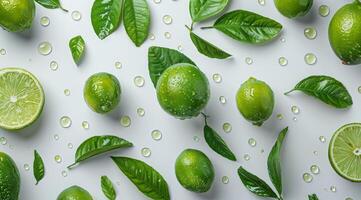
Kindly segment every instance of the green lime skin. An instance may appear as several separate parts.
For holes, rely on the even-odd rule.
[[[19,199],[20,183],[20,178],[19,171],[15,163],[10,156],[2,152],[0,152],[0,200],[17,200]]]
[[[291,18],[299,17],[304,16],[308,13],[311,8],[313,4],[313,0],[274,0],[275,5],[279,12],[286,17]]]
[[[210,92],[209,83],[207,77],[195,66],[190,64],[184,63],[176,64],[166,69],[162,74],[157,83],[157,96],[159,103],[164,110],[171,115],[181,119],[191,118],[199,115],[204,108],[207,104],[210,97]]]
[[[258,126],[261,126],[272,114],[274,106],[274,95],[272,89],[264,82],[251,77],[241,85],[236,95],[236,100],[238,109],[245,119]]]
[[[102,114],[109,112],[115,108],[119,104],[121,96],[121,87],[119,82],[117,78],[109,73],[102,72],[93,75],[89,77],[85,84],[84,91],[84,98],[88,106],[95,112]]]
[[[192,149],[186,149],[179,155],[176,161],[175,166],[175,170],[176,176],[180,184],[185,188],[190,191],[199,193],[203,193],[208,191],[211,187],[214,180],[215,173],[214,168],[211,162],[207,156],[202,152],[198,150]]]
[[[57,200],[93,200],[93,199],[89,192],[82,188],[78,186],[74,185],[66,189],[62,192],[61,192],[57,198]]]
[[[12,32],[21,32],[31,27],[35,14],[35,5],[34,0],[1,0],[0,3],[0,26],[4,28],[6,30]]]
[[[355,65],[361,63],[361,3],[357,0],[354,2],[346,5],[341,8],[336,12],[331,21],[329,25],[328,36],[329,34],[329,41],[333,50],[337,56],[341,59],[342,63],[346,65]]]

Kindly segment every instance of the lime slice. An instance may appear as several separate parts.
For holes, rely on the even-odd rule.
[[[24,128],[28,126],[38,119],[42,111],[44,104],[44,93],[42,87],[37,79],[29,72],[22,69],[14,68],[6,68],[0,70],[0,127],[9,130],[18,130]]]
[[[338,129],[333,136],[330,142],[329,149],[329,159],[334,170],[341,176],[351,181],[356,182],[361,182],[361,123],[350,123],[352,124],[347,124]]]

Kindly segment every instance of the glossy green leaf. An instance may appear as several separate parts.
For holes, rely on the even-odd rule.
[[[115,200],[116,198],[116,192],[110,179],[106,176],[101,176],[101,186],[103,194],[109,199],[107,200]]]
[[[199,52],[204,55],[211,58],[224,59],[230,57],[231,55],[214,45],[198,36],[194,33],[192,32],[190,32],[190,37],[193,43]]]
[[[228,4],[228,0],[190,0],[189,7],[190,14],[193,22],[197,22],[205,20],[222,12],[227,5]]]
[[[44,163],[39,153],[35,150],[34,151],[34,156],[33,169],[33,173],[36,180],[36,185],[42,180],[45,174],[45,168]]]
[[[154,87],[156,87],[158,79],[164,71],[165,70],[169,67],[175,64],[180,63],[187,63],[195,65],[195,63],[186,56],[180,52],[176,50],[171,49],[162,47],[153,46],[148,49],[148,66],[150,77],[154,85]]]
[[[148,37],[150,25],[150,11],[147,3],[146,0],[124,0],[124,16],[123,14],[124,25],[127,33],[130,38],[137,47],[141,46],[143,43]]]
[[[92,7],[91,12],[91,20],[93,28],[95,32],[100,39],[104,39],[105,38],[114,32],[119,26],[121,21],[122,13],[122,0],[95,0]]]
[[[296,91],[301,91],[308,95],[313,96],[317,98],[325,103],[338,108],[347,108],[353,104],[352,98],[347,90],[343,84],[337,80],[331,77],[327,76],[311,76],[300,81],[291,91],[285,93],[285,96],[291,92]]]
[[[277,194],[273,191],[269,185],[261,179],[247,171],[241,166],[240,166],[238,170],[238,174],[242,182],[247,189],[251,192],[259,196],[263,197],[278,198]]]
[[[88,139],[83,142],[77,149],[75,156],[75,163],[69,166],[68,168],[71,168],[80,162],[103,153],[111,151],[116,149],[128,147],[132,147],[133,145],[132,143],[128,141],[118,137],[109,135],[105,135],[103,136],[95,136]]]
[[[264,43],[273,39],[279,34],[282,29],[282,25],[274,20],[260,15],[249,11],[241,10],[236,10],[225,14],[218,19],[216,21],[212,27],[203,27],[203,29],[208,28],[215,28],[236,40],[243,42],[251,43],[255,44]]]
[[[66,12],[68,12],[68,10],[63,8],[59,0],[35,0],[37,3],[46,8],[51,9],[55,9],[59,8]]]
[[[141,192],[150,198],[156,200],[170,200],[169,190],[168,189],[168,185],[164,178],[154,169],[150,166],[142,161],[131,158],[125,157],[112,157],[113,160],[119,168]]]
[[[311,194],[313,195],[308,195],[309,200],[319,200],[316,194]]]
[[[85,43],[83,39],[79,34],[78,36],[77,36],[73,38],[69,41],[69,47],[71,51],[72,56],[75,63],[78,64],[81,60],[84,54],[85,48]]]
[[[288,131],[288,127],[287,127],[281,131],[276,142],[273,147],[268,157],[268,161],[267,163],[269,176],[279,195],[281,196],[282,192],[282,183],[281,164],[280,160],[281,161],[280,157],[282,144],[285,137]]]
[[[230,160],[235,161],[236,161],[236,158],[232,151],[229,148],[225,142],[219,135],[219,134],[210,127],[207,125],[205,125],[204,128],[204,136],[206,141],[210,148],[214,150],[217,153]]]

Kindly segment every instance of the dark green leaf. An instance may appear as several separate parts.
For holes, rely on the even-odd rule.
[[[235,161],[236,161],[236,158],[232,151],[229,148],[225,142],[219,135],[219,134],[210,127],[207,125],[205,125],[204,128],[204,136],[206,141],[210,148],[214,150],[217,153],[230,160]]]
[[[331,77],[327,76],[311,76],[300,81],[291,91],[285,93],[286,95],[296,90],[301,91],[308,95],[313,96],[317,98],[325,103],[338,108],[347,108],[353,104],[352,98],[343,84],[337,80]]]
[[[156,200],[170,200],[170,197],[167,183],[161,175],[157,171],[147,164],[142,161],[126,157],[112,157],[113,161],[116,163],[119,168],[133,183],[141,192],[150,198]]]
[[[213,27],[203,27],[206,28],[215,28],[220,31],[224,33],[234,39],[239,41],[244,42],[256,44],[263,43],[273,39],[279,34],[282,29],[282,25],[275,21],[271,19],[257,14],[249,11],[241,10],[237,10],[227,13],[222,16],[214,23]]]
[[[311,194],[313,195],[308,195],[309,200],[318,200],[318,198],[316,194]]]
[[[191,17],[193,22],[197,22],[205,20],[222,12],[227,5],[228,4],[228,0],[190,0],[189,7]]]
[[[85,160],[97,155],[117,149],[122,148],[128,147],[132,147],[133,145],[132,143],[118,137],[109,135],[104,135],[106,136],[95,136],[88,139],[83,142],[77,149],[75,156],[75,163],[69,166],[68,168],[70,168],[74,166],[78,163]]]
[[[36,180],[36,185],[38,184],[40,180],[42,180],[45,174],[45,168],[44,163],[41,157],[37,151],[35,149],[34,152],[34,156],[33,169],[33,173]]]
[[[35,0],[37,3],[46,8],[51,9],[55,9],[59,8],[66,12],[68,12],[68,10],[64,9],[59,1],[60,0]]]
[[[122,0],[95,0],[92,7],[91,14],[91,20],[93,28],[95,32],[100,39],[104,39],[105,38],[115,31],[119,26],[121,21],[122,9]]]
[[[116,198],[116,193],[112,183],[110,179],[106,176],[101,176],[101,186],[103,193],[108,199],[109,200],[115,200]]]
[[[245,170],[241,165],[238,170],[238,174],[242,182],[249,191],[259,196],[263,197],[278,198],[276,193],[270,188],[270,186],[261,179]]]
[[[282,192],[282,180],[281,167],[280,156],[282,144],[285,137],[288,131],[288,127],[287,127],[281,131],[276,142],[273,147],[268,157],[268,161],[267,163],[269,176],[279,195],[281,196]]]
[[[162,47],[153,46],[148,49],[148,65],[150,77],[154,85],[154,87],[156,87],[158,79],[164,71],[164,70],[173,65],[179,63],[187,63],[195,65],[195,63],[186,56],[178,51],[176,50],[171,49]]]
[[[69,47],[71,51],[73,59],[76,64],[78,64],[83,56],[85,48],[85,43],[82,37],[80,35],[73,38],[69,41]]]
[[[141,46],[143,43],[147,38],[149,33],[150,21],[150,11],[147,4],[146,0],[124,0],[124,16],[123,14],[124,25],[127,33],[130,38],[137,47]]]

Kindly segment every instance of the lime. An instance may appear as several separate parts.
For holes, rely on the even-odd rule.
[[[117,78],[109,73],[102,72],[93,75],[87,80],[84,89],[84,98],[88,106],[95,112],[103,114],[108,112],[112,110],[119,104],[121,95],[121,87],[119,82]]]
[[[3,0],[1,1],[0,2],[0,26],[9,31],[14,32],[20,32],[25,30],[31,27],[35,14],[35,5],[34,0]]]
[[[18,169],[15,163],[10,156],[2,152],[0,152],[0,199],[3,200],[18,200],[19,193],[20,189],[20,177]]]
[[[207,77],[195,66],[190,64],[184,63],[176,64],[166,69],[162,74],[157,83],[157,97],[160,104],[163,109],[170,114],[178,118],[183,119],[198,116],[207,104],[209,99],[210,95],[209,83]]]
[[[36,77],[29,72],[22,69],[16,68],[5,68],[0,70],[0,127],[9,130],[18,130],[27,127],[38,119],[43,109],[45,99],[44,94],[42,87]]]
[[[255,125],[261,126],[271,115],[273,111],[274,105],[274,95],[272,89],[264,82],[251,77],[245,82],[241,86],[238,91],[236,95],[236,99],[238,110],[242,114],[244,118],[251,122]]]
[[[274,0],[275,5],[279,12],[286,17],[291,18],[299,17],[300,16],[304,16],[308,13],[311,8],[313,4],[313,0]]]
[[[57,198],[57,200],[93,200],[92,196],[89,193],[89,192],[82,188],[78,186],[74,185],[66,189],[62,192],[61,192]]]
[[[361,5],[360,1],[356,0],[353,3],[347,4],[338,10],[333,17],[329,25],[329,31],[328,29],[329,37],[329,41],[333,50],[336,54],[342,61],[343,64],[350,65],[355,65],[361,63]]]
[[[329,159],[332,166],[337,173],[348,180],[356,182],[361,182],[361,123],[351,123],[343,126],[336,131],[333,136],[330,142],[329,147]]]
[[[202,152],[198,150],[192,149],[186,149],[179,155],[176,161],[175,166],[175,170],[176,176],[181,185],[188,190],[195,192],[201,193],[206,192],[211,188],[214,178],[215,173],[214,172],[214,168],[211,162],[207,156]]]

